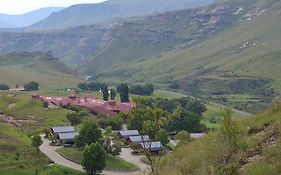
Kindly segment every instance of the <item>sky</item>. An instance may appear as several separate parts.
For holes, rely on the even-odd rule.
[[[0,0],[0,13],[5,14],[21,14],[35,10],[36,10],[43,7],[67,7],[75,4],[88,3],[96,3],[104,1],[105,0]]]

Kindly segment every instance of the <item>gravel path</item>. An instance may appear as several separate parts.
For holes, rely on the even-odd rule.
[[[84,172],[84,171],[81,165],[66,159],[56,152],[56,150],[62,148],[62,147],[49,146],[50,141],[42,137],[43,141],[43,143],[39,148],[42,153],[43,153],[53,161],[57,164],[63,166],[80,171]],[[132,150],[128,149],[122,149],[122,153],[121,153],[120,157],[127,161],[132,163],[139,167],[141,170],[142,171],[130,172],[123,172],[107,171],[103,171],[102,174],[107,175],[139,175],[144,173],[147,169],[147,165],[141,162],[140,160],[140,156],[133,156],[130,151]]]

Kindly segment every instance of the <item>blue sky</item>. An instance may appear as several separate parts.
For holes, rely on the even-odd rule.
[[[96,3],[101,2],[106,0],[1,0],[0,3],[0,13],[7,14],[21,14],[34,10],[44,7],[67,7],[75,4],[88,3]]]

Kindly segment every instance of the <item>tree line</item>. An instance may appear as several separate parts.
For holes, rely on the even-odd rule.
[[[34,81],[30,82],[29,82],[25,84],[24,85],[24,90],[27,91],[37,91],[39,88],[39,83]],[[0,84],[0,90],[10,90],[10,87],[8,85],[4,84]],[[20,87],[18,86],[20,85],[16,85],[16,88]]]

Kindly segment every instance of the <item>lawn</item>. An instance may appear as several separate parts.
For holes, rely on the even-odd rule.
[[[49,166],[51,162],[46,156],[41,153],[37,154],[35,149],[31,145],[31,140],[25,132],[21,129],[12,127],[11,125],[0,122],[0,174],[3,175],[15,175],[13,174],[28,175],[35,174],[36,168],[40,175],[62,175],[66,174],[71,175],[81,175],[83,174],[69,169],[58,166]]]
[[[117,156],[118,157],[114,157],[110,155],[107,155],[106,160],[106,168],[104,169],[111,170],[133,170],[138,168],[135,165],[128,162],[124,160]],[[57,152],[66,157],[76,162],[80,162],[81,161],[82,151],[78,149],[74,148],[62,148],[58,150],[57,151]]]
[[[70,112],[70,111],[60,108],[53,109],[45,108],[44,108],[42,103],[41,101],[33,100],[31,98],[31,93],[25,93],[8,93],[1,93],[0,100],[0,110],[14,117],[14,118],[19,120],[28,118],[33,120],[37,123],[27,123],[23,125],[24,129],[31,130],[33,131],[37,129],[42,129],[42,127],[51,127],[59,125],[69,125],[69,124],[65,116]],[[13,104],[13,106],[12,107],[9,105]]]

